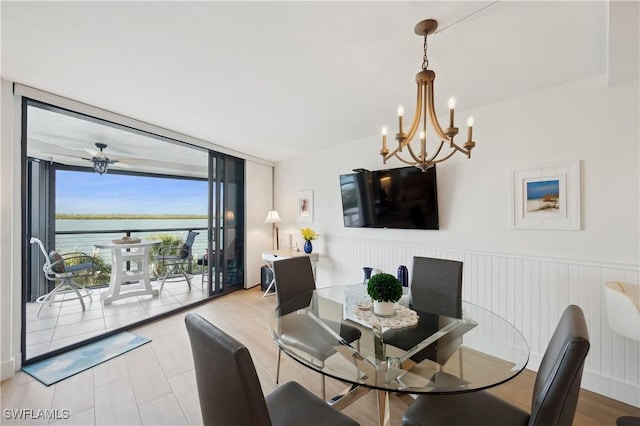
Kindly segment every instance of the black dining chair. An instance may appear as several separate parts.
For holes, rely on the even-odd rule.
[[[403,426],[436,425],[470,425],[481,426],[485,425],[536,426],[570,426],[574,418],[585,359],[590,347],[587,327],[583,312],[579,306],[571,305],[566,308],[551,338],[540,365],[534,386],[530,414],[523,410],[485,391],[465,393],[436,395],[420,395],[405,413],[402,422]]]
[[[417,326],[408,329],[388,330],[383,335],[383,342],[407,351],[441,328],[452,318],[462,318],[462,277],[463,263],[459,261],[415,256],[413,260],[410,293],[410,307],[419,313],[419,321]],[[419,362],[429,358],[440,366],[440,370],[462,343],[462,337],[445,335],[429,346],[411,357],[412,361]],[[462,377],[462,362],[460,362],[460,377]]]
[[[282,306],[284,302],[289,302],[286,310],[280,309],[281,316],[297,309],[309,306],[313,292],[316,288],[311,262],[308,256],[300,256],[274,261],[273,267],[278,305]],[[295,333],[289,333],[285,331],[282,336],[288,339],[285,343],[291,346],[298,347],[322,362],[336,352],[329,342],[322,343],[319,335],[317,345],[304,345],[296,339]],[[359,352],[359,340],[361,336],[361,330],[356,327],[342,322],[336,323],[323,319],[323,322],[338,333],[342,339],[349,343],[357,341],[357,349]],[[277,360],[276,382],[278,384],[282,349],[279,349]],[[325,376],[322,374],[322,397],[326,400],[325,387]],[[299,301],[301,306],[293,306],[292,300]],[[306,335],[304,340],[308,340]]]
[[[247,348],[238,341],[195,313],[189,313],[184,317],[193,353],[197,386],[204,425],[220,426],[235,425],[258,426],[281,425],[342,425],[346,426],[359,425],[355,421],[324,402],[296,382],[287,382],[265,397],[250,354]]]

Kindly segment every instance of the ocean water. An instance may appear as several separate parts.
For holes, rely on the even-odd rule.
[[[109,250],[98,250],[94,244],[109,242],[125,236],[124,230],[133,230],[141,232],[131,232],[131,236],[147,240],[161,234],[167,234],[175,236],[184,241],[190,228],[201,234],[195,238],[193,250],[194,258],[203,257],[207,244],[206,229],[199,230],[195,228],[206,228],[208,219],[120,219],[98,220],[74,220],[56,220],[56,231],[83,231],[83,233],[70,235],[56,234],[56,250],[62,253],[77,251],[89,254],[98,253],[104,260],[110,262],[111,254]],[[110,230],[115,232],[109,233],[96,233],[91,231]],[[156,229],[180,229],[178,230],[166,230],[156,231]]]

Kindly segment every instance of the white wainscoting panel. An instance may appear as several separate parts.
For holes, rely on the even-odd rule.
[[[458,260],[463,262],[463,299],[488,309],[510,321],[524,336],[529,344],[531,353],[528,368],[537,371],[548,342],[563,311],[571,303],[583,308],[588,325],[591,347],[585,366],[582,384],[584,388],[635,406],[640,406],[640,344],[613,333],[608,326],[603,293],[604,283],[615,280],[639,283],[640,273],[639,265],[618,265],[609,263],[456,250],[440,249],[394,241],[350,239],[333,237],[325,239],[318,268],[318,287],[362,282],[363,276],[362,267],[366,266],[395,275],[399,265],[406,265],[411,273],[412,257],[419,256]]]

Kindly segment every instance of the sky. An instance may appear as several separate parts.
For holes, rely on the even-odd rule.
[[[56,174],[56,213],[79,214],[191,214],[206,215],[208,198],[207,194],[208,182],[204,181],[110,174],[104,174],[59,170]]]
[[[527,182],[527,199],[537,199],[542,197],[547,194],[559,194],[559,180],[548,180],[546,181],[541,181]]]

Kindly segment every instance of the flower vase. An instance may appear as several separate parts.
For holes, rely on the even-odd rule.
[[[304,252],[308,254],[311,253],[312,253],[313,248],[312,244],[310,240],[305,240],[305,242],[303,248]]]
[[[385,317],[390,317],[394,315],[395,311],[395,302],[386,302],[374,301],[373,307],[373,311],[375,315]]]
[[[368,267],[362,267],[364,275],[363,284],[366,285],[371,277],[371,276],[373,269],[374,268]]]

